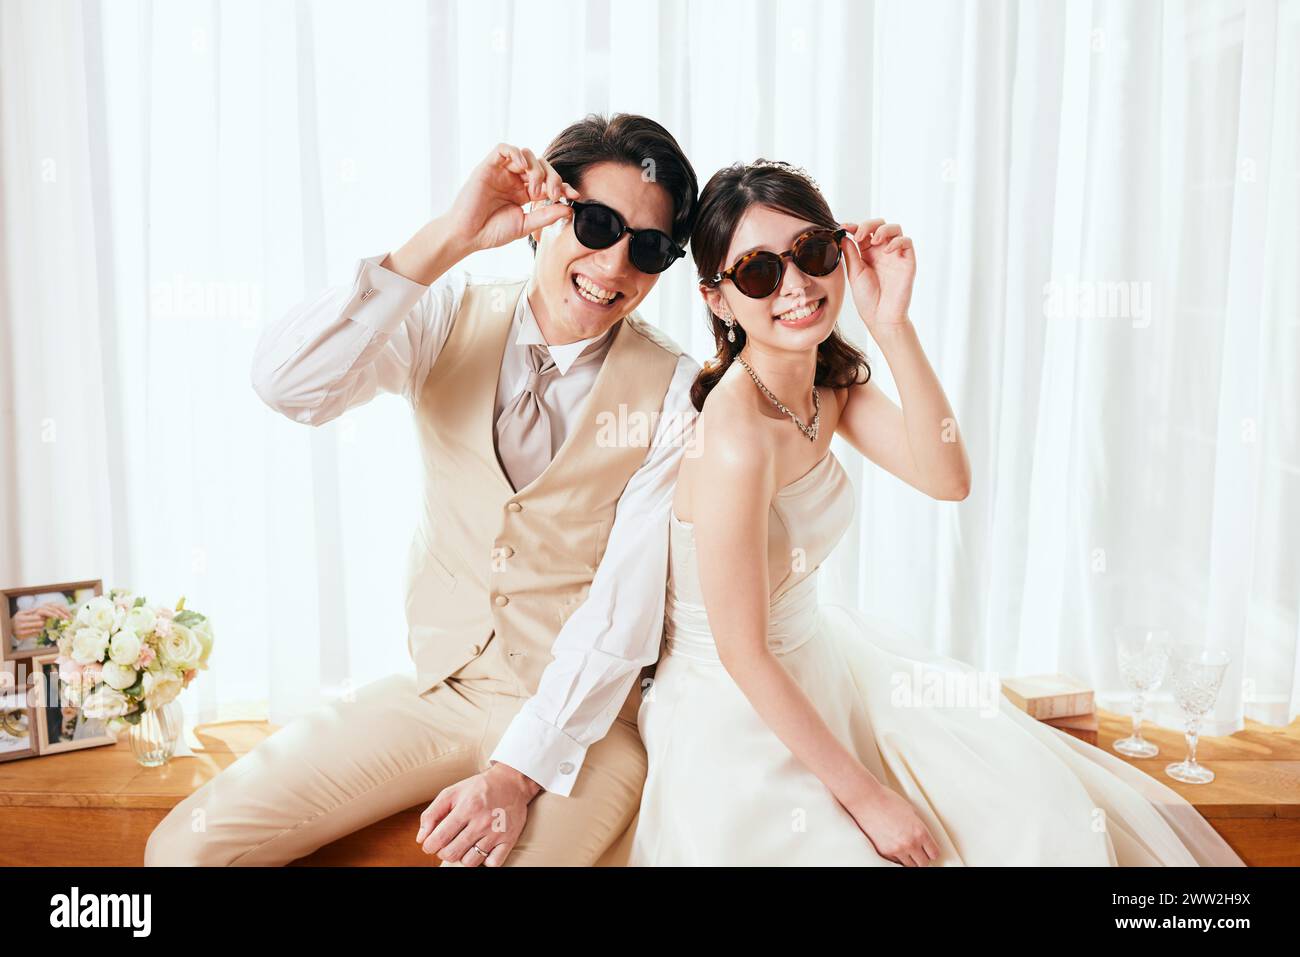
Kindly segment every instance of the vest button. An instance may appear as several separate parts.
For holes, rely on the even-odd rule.
[[[522,511],[522,506],[520,503],[512,501],[513,502],[508,503],[508,509],[513,512],[518,512]]]
[[[504,558],[509,558],[513,556],[514,552],[513,548],[508,545],[500,546],[499,554]]]
[[[498,606],[503,606],[507,604],[509,600],[507,596],[499,594],[494,598],[494,603]]]
[[[476,656],[480,654],[483,649],[482,645],[478,644],[471,645],[471,653]]]

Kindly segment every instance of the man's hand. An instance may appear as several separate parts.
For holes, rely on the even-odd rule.
[[[544,200],[577,199],[580,193],[565,182],[548,162],[528,149],[500,143],[475,168],[455,199],[445,218],[451,233],[464,248],[474,251],[506,245],[571,214],[572,210],[565,205],[549,205],[524,213],[522,205]]]
[[[380,265],[418,283],[429,285],[474,251],[503,246],[573,214],[570,206],[554,203],[524,211],[522,205],[539,203],[543,200],[576,199],[580,193],[564,181],[548,162],[530,151],[501,142],[474,169],[446,213],[425,224],[409,241],[386,257]]]
[[[425,853],[438,855],[443,861],[461,863],[467,866],[500,866],[513,848],[526,824],[528,802],[542,789],[536,782],[507,765],[496,763],[487,770],[443,789],[421,816],[421,825],[416,839]]]

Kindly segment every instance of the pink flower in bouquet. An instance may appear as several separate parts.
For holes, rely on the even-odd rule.
[[[197,674],[197,669],[189,669],[183,673],[183,687],[187,687],[190,682]]]
[[[91,692],[104,669],[104,665],[97,662],[93,664],[83,664],[70,658],[60,656],[54,660],[59,668],[59,683],[66,693],[82,696]]]
[[[160,606],[155,609],[157,616],[164,618],[171,619],[175,617],[175,610],[168,607]]]
[[[155,623],[155,629],[156,634],[165,639],[171,637],[173,629],[171,618],[164,616],[159,616]]]
[[[59,676],[61,681],[68,682],[75,680],[79,680],[84,668],[82,664],[69,657],[61,655],[55,660],[59,670]]]
[[[135,663],[134,667],[138,669],[143,669],[148,667],[156,657],[156,652],[153,647],[147,644],[142,644],[139,655]]]

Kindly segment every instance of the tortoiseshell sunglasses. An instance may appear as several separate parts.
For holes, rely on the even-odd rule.
[[[779,254],[765,250],[754,250],[742,256],[728,269],[704,280],[706,285],[715,286],[729,278],[739,291],[750,298],[761,299],[768,297],[780,287],[783,278],[787,256],[804,274],[815,277],[827,276],[837,268],[842,257],[841,240],[849,234],[847,230],[815,227],[800,234],[794,241],[791,248]]]

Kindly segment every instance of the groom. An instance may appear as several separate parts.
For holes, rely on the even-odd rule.
[[[406,613],[413,672],[389,676],[289,723],[176,806],[148,838],[145,865],[282,865],[402,809],[429,802],[414,840],[432,860],[470,866],[623,864],[646,773],[646,757],[636,724],[641,680],[659,656],[667,560],[667,524],[677,468],[696,421],[688,390],[700,367],[635,311],[665,268],[682,255],[696,211],[697,177],[672,135],[648,118],[619,114],[610,119],[592,115],[560,132],[542,157],[507,144],[497,145],[471,174],[450,209],[390,255],[361,260],[353,286],[300,305],[264,333],[254,362],[253,383],[264,400],[295,420],[317,426],[383,391],[404,394],[413,406],[425,474],[423,509],[408,552]],[[536,255],[527,281],[486,282],[452,268],[469,254],[527,237]]]

